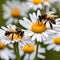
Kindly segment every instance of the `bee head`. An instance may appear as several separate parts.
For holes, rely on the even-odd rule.
[[[11,32],[7,31],[5,32],[5,36],[9,35]]]
[[[21,32],[21,29],[17,27],[16,30],[17,32]]]
[[[24,35],[24,31],[21,31],[20,36],[22,37]]]
[[[41,17],[43,19],[45,19],[47,15],[48,14],[42,14]]]

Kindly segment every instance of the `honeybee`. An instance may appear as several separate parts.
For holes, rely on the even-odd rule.
[[[46,25],[46,24],[49,20],[49,23],[52,30],[53,28],[52,24],[56,24],[55,17],[56,16],[52,15],[52,13],[47,13],[37,16],[40,18],[37,20],[41,22],[44,21],[44,25]]]
[[[19,38],[19,36],[23,37],[24,31],[23,31],[18,27],[16,27],[15,31],[12,31],[8,30],[5,32],[5,36],[9,37],[12,33],[12,37],[11,35],[13,41],[13,37],[15,33]]]

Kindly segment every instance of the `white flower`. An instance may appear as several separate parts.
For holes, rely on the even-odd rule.
[[[13,54],[13,50],[8,49],[5,45],[0,42],[0,58],[3,60],[10,60],[8,59],[14,60],[15,59],[15,55]]]
[[[28,19],[24,17],[23,20],[19,20],[19,22],[23,27],[27,29],[26,31],[25,29],[25,33],[28,37],[29,36],[33,37],[31,38],[34,42],[35,39],[37,39],[37,41],[41,42],[46,40],[49,36],[49,34],[53,34],[57,32],[56,31],[52,29],[49,29],[47,26],[44,26],[45,25],[41,22],[38,23],[37,21],[39,20],[37,20],[39,15],[41,15],[40,11],[38,9],[37,13],[37,17],[35,13],[31,14],[30,13],[30,18],[31,20]],[[44,27],[42,27],[43,25]],[[45,28],[47,27],[47,29]]]
[[[16,29],[17,27],[15,25],[12,25],[11,24],[6,27],[3,26],[1,27],[2,29],[0,29],[0,39],[2,43],[4,43],[4,44],[14,43],[19,41],[22,42],[29,37],[25,38],[25,36],[24,36],[24,32],[21,30],[23,33],[22,34],[23,36],[21,36],[19,34],[18,35],[16,33],[13,33],[13,32],[16,32]],[[7,32],[7,35],[6,35],[6,32]],[[11,33],[8,33],[8,32],[11,32]],[[8,31],[8,32],[7,31]],[[18,35],[19,35],[19,36]],[[12,37],[13,36],[13,37]]]
[[[25,53],[24,59],[22,60],[29,60],[27,59],[31,60],[34,60],[36,56],[36,47],[38,46],[31,44],[29,45],[31,46],[27,45],[23,46],[22,50],[20,50],[21,53],[19,54],[23,56]],[[39,44],[38,51],[38,58],[43,59],[45,59],[45,57],[46,56],[42,55],[43,52],[44,55],[45,51],[45,48],[42,48]]]
[[[39,7],[40,9],[44,8],[44,6],[50,7],[51,6],[49,0],[27,0],[27,3],[29,7],[27,8],[37,10]]]
[[[53,49],[55,51],[59,52],[60,50],[60,32],[57,32],[57,34],[53,35],[48,38],[47,39],[44,43],[45,44],[49,45],[47,46],[47,50],[49,50]]]
[[[11,0],[13,1],[6,1],[6,4],[3,4],[3,12],[4,10],[3,14],[3,18],[6,19],[7,19],[6,25],[7,25],[13,22],[16,23],[17,23],[20,16],[27,16],[27,14],[26,14],[28,11],[27,5],[24,3],[20,3],[22,2],[15,0]],[[27,9],[27,10],[26,11],[26,9]]]
[[[38,10],[36,9],[38,8],[42,9],[42,0],[34,0],[36,1],[32,0],[27,0],[28,2],[27,3],[30,9]]]

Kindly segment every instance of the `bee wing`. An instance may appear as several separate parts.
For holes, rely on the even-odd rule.
[[[56,12],[50,11],[45,14],[54,14]]]
[[[53,15],[54,17],[58,17],[58,15]]]

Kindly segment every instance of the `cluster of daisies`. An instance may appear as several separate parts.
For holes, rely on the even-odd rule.
[[[51,4],[55,2],[60,2],[57,0],[53,0],[55,1],[49,0],[26,0],[25,2],[21,2],[18,0],[10,0],[12,1],[7,0],[5,5],[4,3],[3,6],[3,17],[6,21],[7,19],[6,23],[6,27],[2,26],[1,25],[0,32],[0,59],[5,60],[9,60],[9,59],[13,60],[17,59],[15,60],[34,60],[43,59],[47,58],[42,54],[45,54],[46,50],[47,48],[47,50],[51,50],[51,49],[58,52],[60,51],[60,21],[59,23],[60,19],[60,18],[58,18],[54,19],[56,23],[57,24],[54,24],[50,23],[52,24],[53,28],[52,30],[50,26],[52,26],[50,25],[49,24],[49,20],[46,20],[48,21],[45,26],[44,22],[46,22],[44,21],[40,22],[38,18],[43,14],[40,12],[45,10],[47,12],[49,12],[49,11],[51,7]],[[45,47],[41,47],[43,46],[39,43],[43,43],[43,44],[48,46]],[[52,10],[50,13],[53,15],[53,18],[56,17],[52,14],[56,11],[53,12]],[[29,13],[29,16],[28,13],[30,11],[36,11],[32,13]],[[20,27],[17,26],[15,26],[18,24],[20,25]],[[15,22],[16,25],[13,25]],[[21,25],[23,27],[21,28]]]

